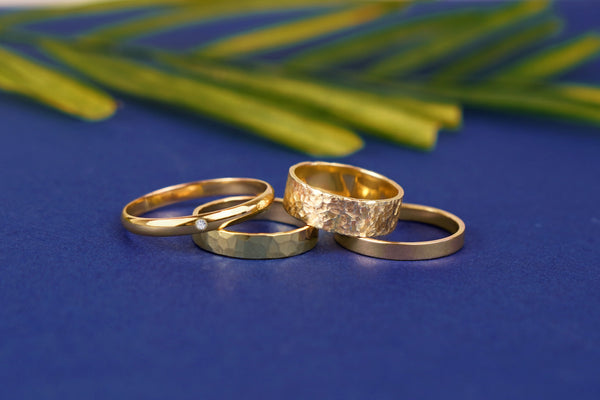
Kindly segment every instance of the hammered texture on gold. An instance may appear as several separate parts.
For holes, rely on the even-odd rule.
[[[366,200],[347,198],[318,190],[312,188],[304,182],[299,182],[288,176],[284,199],[284,208],[291,215],[316,228],[349,236],[371,237],[384,235],[393,231],[397,224],[401,207],[401,199],[396,198],[392,199]]]
[[[284,258],[298,255],[310,250],[316,245],[318,237],[318,230],[314,228],[309,228],[298,232],[286,233],[288,232],[271,235],[265,234],[246,234],[238,232],[233,232],[221,229],[193,235],[193,239],[196,244],[203,249],[217,254],[232,257],[248,259],[267,259]]]

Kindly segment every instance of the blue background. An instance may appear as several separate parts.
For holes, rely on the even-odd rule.
[[[466,246],[459,253],[443,259],[418,262],[385,261],[353,254],[336,245],[331,235],[322,232],[318,247],[304,255],[283,260],[251,261],[220,257],[198,250],[189,237],[155,238],[131,235],[120,225],[119,214],[125,203],[151,190],[186,181],[231,176],[257,177],[270,182],[281,197],[289,166],[307,157],[207,119],[171,111],[121,96],[121,108],[114,118],[95,124],[74,120],[25,100],[0,92],[0,200],[0,398],[265,398],[462,398],[561,398],[596,399],[600,397],[600,136],[598,128],[468,109],[461,133],[441,133],[436,151],[428,154],[409,150],[367,137],[365,149],[340,161],[375,170],[398,181],[406,191],[405,201],[441,207],[461,216],[467,224]],[[569,35],[591,28],[598,22],[597,2],[559,3],[559,9],[570,22]],[[600,82],[598,60],[572,72],[569,78]],[[405,236],[422,238],[440,233],[409,225]]]

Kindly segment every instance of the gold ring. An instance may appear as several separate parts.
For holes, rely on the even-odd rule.
[[[121,220],[126,229],[137,234],[153,236],[170,236],[185,235],[217,229],[226,223],[251,216],[268,207],[274,198],[274,191],[270,184],[262,180],[246,178],[221,178],[192,182],[171,186],[147,194],[127,204],[122,211]],[[248,194],[254,195],[246,201],[235,206],[212,212],[195,215],[166,218],[145,218],[141,215],[158,208],[176,203],[203,197],[233,195]]]
[[[232,223],[227,223],[219,229],[192,235],[194,241],[200,248],[216,254],[232,257],[248,259],[268,259],[283,258],[301,254],[310,250],[316,245],[318,237],[318,230],[287,214],[282,206],[282,199],[276,198],[271,206],[259,214],[254,215],[249,219],[262,219],[297,226],[299,227],[290,231],[271,233],[248,233],[232,231],[225,228]],[[207,203],[198,207],[194,211],[195,215],[226,207],[230,207],[248,200],[248,196],[232,197]]]
[[[401,186],[386,177],[371,171],[349,165],[323,162],[303,162],[290,167],[285,192],[283,206],[288,213],[312,226],[344,235],[366,237],[385,235],[393,231],[397,224],[404,192]]]
[[[426,206],[404,203],[401,209],[400,220],[415,221],[430,224],[441,228],[451,233],[450,236],[437,240],[417,242],[394,242],[375,239],[350,237],[336,234],[335,239],[339,244],[347,249],[357,253],[373,257],[394,260],[424,260],[443,257],[455,253],[464,246],[465,224],[459,217],[444,210]]]

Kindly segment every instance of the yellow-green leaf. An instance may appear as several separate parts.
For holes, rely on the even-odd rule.
[[[454,103],[428,100],[427,101],[416,98],[397,95],[387,97],[391,104],[437,123],[442,127],[452,129],[458,129],[462,123],[462,111],[460,106]]]
[[[0,29],[6,29],[20,24],[24,24],[56,18],[65,18],[100,13],[104,13],[156,6],[171,6],[182,3],[190,2],[194,0],[125,0],[123,1],[112,1],[92,3],[80,5],[60,6],[55,6],[47,8],[37,8],[15,11],[0,15]]]
[[[431,38],[446,30],[471,23],[481,17],[481,12],[469,10],[465,11],[440,13],[410,20],[403,23],[376,28],[365,32],[359,32],[318,46],[314,46],[289,57],[284,63],[291,67],[306,70],[319,70],[363,58],[391,47],[420,41]]]
[[[422,149],[432,149],[436,142],[439,123],[404,109],[400,105],[389,102],[379,96],[359,91],[298,78],[289,77],[279,74],[245,70],[223,65],[214,65],[206,63],[181,61],[179,58],[166,56],[160,59],[169,64],[211,80],[231,85],[235,88],[248,90],[278,99],[283,102],[297,103],[305,107],[311,107],[317,111],[324,112],[342,121],[365,131],[396,142]]]
[[[327,14],[268,27],[262,29],[244,33],[231,37],[223,39],[202,48],[198,52],[205,56],[217,58],[236,56],[282,47],[300,42],[333,32],[369,22],[391,11],[396,11],[400,7],[396,4],[382,3],[373,3],[339,11],[337,10]],[[400,3],[403,7],[409,3]]]
[[[139,17],[96,29],[80,39],[83,41],[108,43],[126,40],[154,33],[208,20],[208,19],[251,12],[270,10],[280,10],[298,7],[338,5],[355,3],[359,0],[346,1],[342,0],[288,0],[284,1],[276,0],[246,0],[242,1],[232,0],[205,0],[201,2],[192,2],[165,12]]]
[[[4,48],[0,48],[0,89],[26,96],[70,115],[88,120],[100,120],[111,116],[115,111],[117,106],[115,101],[107,94],[95,88],[69,77],[53,69],[31,61],[15,53]]]
[[[596,105],[598,107],[598,111],[600,114],[600,87],[596,86],[587,85],[579,84],[561,84],[556,86],[555,90],[559,93],[564,96],[580,102],[588,103],[592,105]]]
[[[543,115],[552,118],[565,119],[589,123],[600,126],[600,107],[594,100],[598,94],[593,89],[585,90],[581,88],[570,88],[559,85],[548,84],[541,87],[534,88],[523,85],[486,87],[478,85],[458,86],[427,85],[413,84],[394,84],[401,90],[422,95],[430,95],[462,102],[473,107],[503,110],[513,112]]]
[[[359,74],[347,72],[340,72],[337,79],[343,86],[370,93],[376,94],[379,98],[379,103],[386,103],[405,111],[429,120],[436,123],[441,127],[452,129],[458,129],[462,123],[462,110],[459,104],[453,101],[446,100],[442,101],[434,96],[419,96],[412,93],[405,93],[399,89],[396,84],[384,81],[372,80],[365,79]]]
[[[494,75],[493,79],[500,80],[517,80],[526,81],[547,79],[555,76],[584,62],[592,57],[600,55],[600,34],[592,32],[544,50],[525,59],[517,61],[515,64],[507,67],[498,73]]]
[[[250,130],[261,136],[279,143],[315,156],[343,156],[362,148],[362,140],[352,132],[342,127],[318,119],[280,104],[266,101],[206,82],[173,74],[119,56],[109,56],[93,53],[81,53],[70,47],[54,42],[46,42],[44,48],[52,55],[104,85],[128,94],[188,109]]]
[[[551,18],[527,25],[511,33],[507,36],[502,36],[485,44],[475,49],[471,52],[453,63],[448,65],[443,68],[432,77],[433,80],[442,81],[448,81],[466,79],[470,78],[474,74],[496,64],[509,57],[515,54],[524,48],[528,47],[556,33],[561,29],[562,25],[561,21],[556,18]]]
[[[548,1],[529,1],[522,3],[511,4],[486,15],[480,22],[469,25],[457,29],[433,40],[421,46],[387,57],[371,66],[366,73],[370,76],[383,77],[412,73],[437,61],[457,50],[477,42],[488,36],[542,12],[547,8]]]

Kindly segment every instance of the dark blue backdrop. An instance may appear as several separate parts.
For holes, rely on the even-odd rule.
[[[330,234],[323,234],[315,251],[285,260],[249,261],[218,257],[197,249],[189,237],[153,238],[130,235],[120,225],[119,214],[124,203],[151,190],[185,181],[230,176],[248,176],[268,180],[282,196],[288,167],[306,157],[200,117],[190,117],[125,98],[116,117],[98,124],[79,122],[26,101],[0,93],[1,230],[0,255],[0,388],[2,398],[240,398],[488,398],[562,398],[597,399],[600,395],[600,189],[600,131],[596,128],[467,109],[461,133],[442,133],[434,153],[418,153],[368,138],[365,149],[340,161],[372,169],[397,180],[406,190],[405,200],[444,208],[462,217],[468,226],[465,249],[445,259],[420,262],[392,262],[355,255],[336,245]],[[560,3],[574,33],[598,24],[597,2]],[[571,77],[599,81],[597,61],[579,69]]]

